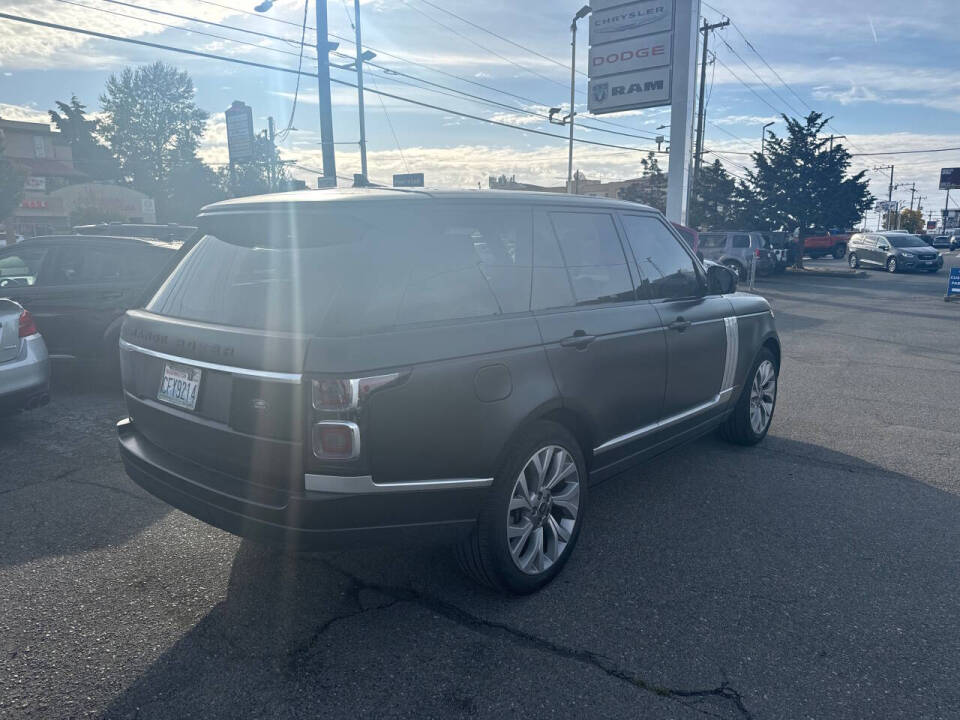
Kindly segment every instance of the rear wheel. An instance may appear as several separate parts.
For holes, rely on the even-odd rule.
[[[892,273],[896,273],[898,269],[897,261],[895,257],[891,257],[887,262],[886,268],[888,272]]]
[[[551,422],[538,422],[519,437],[497,475],[474,530],[457,548],[458,561],[465,572],[478,582],[502,591],[520,594],[535,592],[553,579],[560,571],[572,552],[580,533],[586,496],[587,473],[581,450],[574,436],[562,426]]]
[[[837,244],[833,249],[832,254],[835,259],[841,259],[845,255],[846,251],[846,245]]]
[[[767,435],[776,405],[778,381],[778,369],[775,357],[769,349],[762,348],[755,359],[734,410],[719,428],[720,436],[729,442],[742,445],[755,445]]]
[[[849,267],[852,269],[856,269],[859,268],[859,259],[855,253],[850,253],[848,260]]]

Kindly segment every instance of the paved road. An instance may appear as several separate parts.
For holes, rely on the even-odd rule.
[[[332,555],[283,556],[219,532],[159,503],[127,481],[116,458],[112,426],[123,410],[114,392],[91,390],[84,378],[61,382],[52,406],[0,422],[0,718],[245,718],[368,717],[943,718],[960,717],[960,484],[958,412],[960,405],[960,305],[942,302],[946,277],[872,273],[864,280],[776,278],[761,285],[775,308],[785,347],[780,403],[769,438],[759,447],[744,451],[708,437],[595,489],[581,544],[561,578],[534,598],[508,599],[477,589],[461,578],[445,549],[388,549]]]

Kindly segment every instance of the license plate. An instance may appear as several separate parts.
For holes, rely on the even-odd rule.
[[[195,410],[202,371],[198,368],[166,362],[157,396],[158,400],[190,410]]]

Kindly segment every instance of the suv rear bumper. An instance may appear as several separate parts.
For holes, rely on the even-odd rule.
[[[411,483],[408,489],[393,489],[382,492],[370,489],[388,487],[373,485],[369,477],[357,478],[357,492],[350,492],[350,478],[337,478],[335,492],[291,492],[262,487],[209,469],[174,455],[153,444],[139,432],[132,421],[124,419],[117,424],[121,457],[131,479],[154,496],[203,521],[239,536],[283,545],[297,550],[336,550],[368,545],[397,544],[411,542],[456,541],[473,528],[488,487],[477,480],[458,485],[435,483]]]

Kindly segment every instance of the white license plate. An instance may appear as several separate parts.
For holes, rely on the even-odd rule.
[[[201,369],[168,362],[164,366],[164,370],[157,396],[158,400],[190,410],[195,410],[201,377]]]

